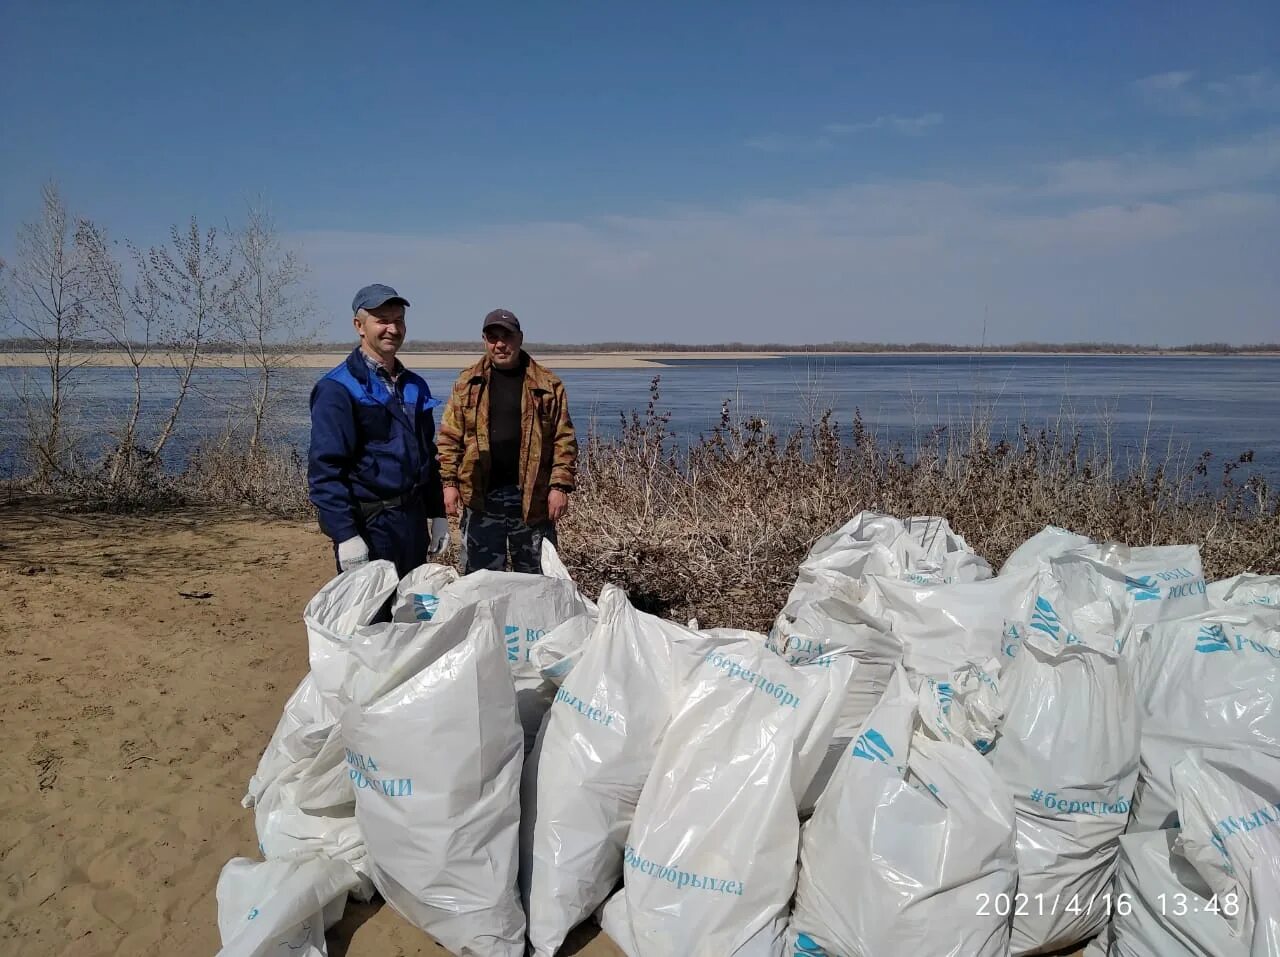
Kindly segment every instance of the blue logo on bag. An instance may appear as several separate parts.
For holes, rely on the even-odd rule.
[[[437,596],[430,594],[413,594],[412,598],[414,611],[416,620],[423,621],[431,620],[438,608],[439,600]]]
[[[1037,596],[1035,604],[1035,610],[1031,618],[1030,627],[1055,639],[1059,637],[1060,625],[1060,619],[1051,603],[1042,596]]]
[[[874,729],[869,729],[857,738],[852,754],[856,757],[874,761],[887,762],[887,758],[895,756],[893,750],[882,735]]]
[[[1144,576],[1140,578],[1133,578],[1126,576],[1126,588],[1129,594],[1137,601],[1160,600],[1160,588],[1155,579],[1149,576]]]
[[[1212,653],[1222,651],[1230,651],[1231,647],[1227,635],[1221,625],[1216,624],[1202,628],[1197,636],[1195,650],[1200,653]]]
[[[507,651],[507,657],[509,662],[518,662],[520,659],[520,635],[522,628],[517,625],[507,625],[503,627]]]
[[[815,941],[808,935],[804,933],[799,933],[796,938],[794,957],[828,957],[827,952]]]

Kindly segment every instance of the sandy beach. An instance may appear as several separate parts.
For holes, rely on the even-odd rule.
[[[749,352],[557,353],[535,353],[535,359],[555,369],[616,369],[661,368],[667,359],[722,359],[771,358],[774,354]],[[399,357],[407,367],[415,369],[462,369],[481,357],[478,349],[474,352],[434,352],[426,353],[400,352]],[[294,368],[321,369],[332,368],[344,359],[348,353],[307,353],[290,357],[283,363]],[[78,354],[71,360],[92,367],[128,367],[130,363],[126,353],[103,351]],[[0,367],[40,367],[46,363],[42,353],[14,353],[0,353]],[[198,366],[212,368],[243,368],[246,364],[241,354],[206,354],[198,360]],[[154,353],[142,364],[147,367],[165,367],[181,363],[181,357],[164,353]]]
[[[252,815],[238,804],[286,699],[308,667],[301,607],[332,574],[330,545],[311,524],[262,520],[250,513],[172,512],[147,518],[68,514],[0,504],[0,591],[7,605],[0,626],[4,664],[0,719],[5,735],[0,811],[4,823],[0,862],[6,892],[0,903],[0,952],[28,957],[216,953],[219,947],[214,890],[220,869],[231,856],[257,857]],[[448,954],[384,905],[353,905],[329,936],[329,954],[339,957]],[[608,939],[586,932],[565,952],[590,957],[622,957]]]
[[[1065,357],[1096,358],[1154,358],[1183,359],[1210,356],[1222,358],[1276,357],[1280,353],[1262,352],[1227,354],[1200,352],[1163,353],[1159,352],[1097,353],[1009,351],[892,351],[860,352],[815,350],[783,353],[740,351],[649,351],[582,353],[533,352],[538,361],[556,370],[660,369],[670,364],[667,360],[744,360],[777,359],[785,356],[816,358],[851,356],[892,358],[952,356],[956,357],[1021,358]],[[470,352],[400,352],[400,359],[411,369],[430,370],[434,369],[459,370],[479,359],[480,351]],[[282,365],[303,369],[330,369],[343,360],[348,353],[325,352],[302,354],[286,358]],[[108,368],[130,367],[127,354],[110,351],[96,351],[74,355],[71,360],[89,367]],[[199,358],[197,367],[208,368],[254,368],[240,354],[210,353]],[[36,352],[0,353],[0,367],[24,368],[43,367],[46,357]],[[181,356],[154,352],[142,365],[149,368],[171,367],[182,364]]]

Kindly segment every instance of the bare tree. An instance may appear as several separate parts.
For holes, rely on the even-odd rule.
[[[105,230],[89,221],[81,221],[77,228],[75,240],[84,257],[93,301],[92,329],[106,338],[128,361],[132,375],[132,395],[130,405],[115,435],[116,447],[108,456],[107,481],[116,488],[128,480],[138,477],[147,464],[148,455],[139,445],[139,430],[143,399],[143,369],[151,358],[157,328],[158,300],[150,293],[145,278],[149,263],[133,244],[126,244],[138,278],[131,284],[125,280],[120,263],[112,253],[113,244]]]
[[[155,303],[158,328],[157,345],[170,355],[172,367],[178,375],[177,394],[150,451],[153,460],[157,460],[171,437],[186,399],[191,391],[192,378],[207,343],[226,329],[241,281],[233,259],[213,226],[202,232],[194,215],[185,233],[172,226],[169,246],[154,247],[148,252],[142,278],[146,296]]]
[[[263,448],[264,434],[277,400],[277,384],[281,372],[314,337],[311,321],[312,303],[304,287],[307,269],[292,250],[284,248],[272,217],[260,199],[249,207],[245,226],[234,235],[234,248],[239,260],[242,280],[236,292],[232,331],[241,348],[243,365],[249,377],[251,424],[249,451],[251,458],[256,459]]]
[[[29,436],[36,467],[35,484],[47,486],[53,478],[67,475],[72,465],[68,400],[72,375],[86,360],[75,358],[75,348],[86,329],[92,292],[84,257],[73,240],[68,213],[55,183],[47,183],[43,188],[40,220],[21,226],[17,239],[17,258],[10,268],[1,263],[5,281],[0,286],[0,315],[22,334],[38,343],[48,378],[33,396],[29,391],[23,394]]]

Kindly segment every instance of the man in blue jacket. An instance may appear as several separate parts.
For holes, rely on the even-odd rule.
[[[334,541],[338,570],[345,571],[375,559],[391,560],[401,577],[444,550],[450,539],[436,454],[433,409],[442,403],[432,398],[426,382],[395,358],[405,338],[405,310],[410,304],[390,286],[375,284],[360,289],[353,301],[353,324],[361,342],[345,360],[321,379],[311,391],[311,435],[308,472],[310,498],[317,510],[320,527]]]

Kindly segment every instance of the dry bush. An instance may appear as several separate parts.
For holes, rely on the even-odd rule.
[[[726,406],[716,429],[683,450],[669,431],[655,379],[648,409],[625,420],[617,439],[590,438],[584,445],[579,489],[561,536],[565,560],[577,579],[592,591],[608,581],[623,585],[641,607],[675,618],[697,616],[703,625],[766,628],[781,607],[809,544],[863,508],[899,515],[942,515],[996,568],[1025,539],[1050,523],[1093,537],[1136,545],[1199,543],[1210,579],[1246,571],[1280,572],[1280,517],[1277,500],[1259,477],[1237,485],[1234,474],[1252,458],[1249,452],[1214,473],[1208,454],[1184,470],[1153,461],[1145,449],[1135,463],[1121,464],[1105,445],[1086,449],[1079,433],[1024,428],[1014,439],[995,439],[986,424],[975,419],[962,434],[939,430],[912,451],[877,440],[858,417],[842,431],[829,412],[783,436],[774,435],[759,418],[735,423]]]
[[[221,511],[244,508],[266,515],[291,518],[309,518],[313,513],[307,496],[306,463],[295,447],[262,447],[253,451],[246,436],[227,433],[196,448],[181,472],[166,472],[159,459],[144,449],[134,448],[125,459],[123,450],[116,449],[100,461],[68,475],[55,496],[67,509],[124,513],[153,512],[168,508],[207,506]],[[11,493],[40,491],[22,479],[9,482]]]
[[[248,507],[265,514],[286,517],[310,517],[313,513],[308,497],[305,461],[296,448],[261,446],[254,450],[246,438],[225,435],[217,442],[204,445],[196,451],[187,467],[175,482],[175,490],[185,504],[203,504]]]

